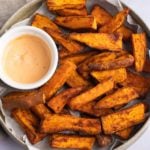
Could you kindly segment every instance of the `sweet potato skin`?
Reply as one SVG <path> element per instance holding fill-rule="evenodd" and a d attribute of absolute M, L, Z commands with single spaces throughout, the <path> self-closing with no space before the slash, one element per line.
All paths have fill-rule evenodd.
<path fill-rule="evenodd" d="M 86 1 L 84 0 L 60 0 L 62 1 L 58 0 L 47 0 L 47 6 L 50 11 L 54 11 L 62 9 L 76 9 L 74 8 L 79 9 L 86 7 L 85 6 Z"/>
<path fill-rule="evenodd" d="M 27 92 L 13 92 L 9 93 L 3 97 L 2 98 L 3 107 L 8 110 L 13 110 L 15 108 L 25 108 L 27 109 L 35 105 L 40 104 L 45 102 L 45 97 L 43 93 L 37 90 L 33 90 L 35 91 Z"/>
<path fill-rule="evenodd" d="M 83 9 L 60 9 L 55 11 L 55 13 L 59 15 L 60 16 L 84 16 L 89 15 L 87 13 L 87 9 L 85 8 L 81 8 Z"/>
<path fill-rule="evenodd" d="M 81 76 L 85 78 L 85 79 L 89 79 L 90 78 L 89 74 L 90 76 L 90 70 L 88 66 L 90 63 L 94 62 L 103 61 L 114 60 L 116 57 L 115 53 L 109 52 L 103 52 L 105 53 L 101 53 L 97 55 L 93 55 L 92 57 L 86 60 L 78 66 L 77 70 Z"/>
<path fill-rule="evenodd" d="M 122 35 L 120 34 L 115 33 L 117 34 L 98 33 L 71 33 L 69 37 L 73 40 L 75 40 L 79 42 L 83 43 L 92 48 L 94 48 L 100 50 L 104 50 L 117 51 L 121 51 L 122 49 Z"/>
<path fill-rule="evenodd" d="M 144 33 L 140 33 L 138 34 L 132 34 L 132 41 L 133 53 L 135 60 L 135 68 L 137 72 L 142 72 L 145 64 L 146 58 L 147 49 L 146 34 Z"/>
<path fill-rule="evenodd" d="M 98 84 L 94 87 L 88 90 L 73 98 L 69 101 L 69 105 L 71 109 L 75 110 L 77 108 L 90 102 L 95 100 L 97 97 L 101 96 L 110 90 L 113 89 L 114 85 L 114 81 L 111 79 L 109 79 L 107 80 L 102 83 Z"/>
<path fill-rule="evenodd" d="M 109 114 L 113 112 L 112 109 L 95 109 L 94 107 L 96 104 L 97 103 L 93 101 L 93 102 L 88 103 L 84 105 L 77 107 L 76 106 L 76 110 L 86 114 L 88 114 L 92 116 L 98 117 Z"/>
<path fill-rule="evenodd" d="M 146 59 L 143 70 L 145 72 L 150 73 L 150 60 L 148 59 Z"/>
<path fill-rule="evenodd" d="M 114 33 L 118 28 L 124 24 L 127 14 L 128 16 L 129 10 L 130 9 L 126 8 L 125 9 L 114 16 L 111 21 L 106 24 L 99 29 L 99 32 L 102 33 Z"/>
<path fill-rule="evenodd" d="M 103 109 L 106 108 L 111 108 L 125 104 L 126 104 L 135 99 L 139 97 L 139 95 L 136 90 L 132 87 L 125 87 L 118 89 L 118 90 L 111 94 L 106 96 L 107 97 L 102 98 L 100 101 L 99 100 L 95 106 L 95 108 Z"/>
<path fill-rule="evenodd" d="M 47 104 L 55 113 L 60 113 L 66 104 L 67 104 L 68 100 L 82 92 L 85 88 L 86 87 L 78 87 L 74 88 L 70 88 L 63 91 L 58 94 L 49 100 Z"/>
<path fill-rule="evenodd" d="M 52 134 L 52 139 L 50 143 L 50 147 L 51 146 L 54 148 L 69 148 L 80 149 L 84 149 L 91 150 L 93 145 L 94 145 L 95 139 L 94 137 L 86 137 L 74 135 L 68 135 L 58 134 L 54 134 L 53 136 Z"/>
<path fill-rule="evenodd" d="M 35 15 L 32 21 L 31 25 L 38 28 L 43 29 L 46 27 L 51 29 L 52 30 L 56 32 L 61 33 L 61 31 L 57 25 L 51 20 L 46 16 L 42 15 L 38 13 L 36 14 Z"/>
<path fill-rule="evenodd" d="M 31 110 L 35 115 L 41 119 L 44 118 L 44 115 L 53 113 L 43 104 L 39 104 L 34 106 L 31 108 Z"/>
<path fill-rule="evenodd" d="M 72 63 L 68 61 L 66 61 L 60 65 L 50 80 L 43 86 L 39 89 L 41 92 L 45 94 L 46 100 L 50 100 L 48 99 L 51 98 L 57 91 L 58 90 L 62 87 L 69 77 L 71 75 L 72 71 L 76 69 L 76 66 Z"/>
<path fill-rule="evenodd" d="M 46 135 L 46 134 L 38 132 L 37 130 L 38 124 L 39 126 L 39 122 L 38 120 L 30 111 L 25 109 L 21 109 L 17 108 L 18 109 L 14 109 L 12 112 L 12 116 L 23 129 L 27 135 L 27 136 L 29 140 L 32 144 L 35 144 L 42 140 Z"/>
<path fill-rule="evenodd" d="M 57 132 L 69 130 L 70 131 L 76 131 L 83 132 L 87 134 L 92 135 L 97 134 L 101 132 L 101 128 L 100 121 L 97 119 L 95 119 L 81 118 L 68 115 L 55 114 L 53 115 L 46 115 L 44 119 L 42 121 L 40 127 L 40 131 L 46 133 L 55 133 Z"/>
<path fill-rule="evenodd" d="M 61 33 L 54 32 L 54 31 L 49 28 L 44 28 L 45 31 L 51 36 L 52 36 L 56 43 L 57 43 L 62 46 L 71 53 L 77 53 L 81 52 L 84 48 L 85 47 L 80 44 L 74 41 L 73 41 L 68 37 Z"/>
<path fill-rule="evenodd" d="M 91 63 L 88 65 L 91 70 L 95 70 L 99 71 L 106 70 L 115 69 L 128 67 L 133 65 L 134 61 L 134 57 L 132 55 L 128 54 L 121 56 L 113 60 L 108 61 L 104 62 L 103 61 L 94 63 Z"/>
<path fill-rule="evenodd" d="M 91 74 L 94 78 L 100 82 L 109 78 L 113 78 L 113 79 L 116 83 L 123 82 L 127 77 L 126 69 L 124 68 L 121 68 L 112 70 L 100 71 L 95 71 L 91 72 Z"/>
<path fill-rule="evenodd" d="M 111 114 L 105 115 L 107 116 L 102 116 L 101 120 L 102 122 L 102 126 L 105 134 L 112 134 L 118 131 L 120 131 L 138 124 L 144 121 L 145 119 L 145 107 L 143 103 L 138 103 L 140 104 L 137 104 L 129 108 L 122 110 L 119 111 Z"/>
<path fill-rule="evenodd" d="M 59 16 L 55 18 L 54 22 L 58 25 L 66 28 L 74 30 L 85 29 L 90 29 L 95 30 L 97 29 L 97 25 L 96 21 L 94 17 L 90 15 L 86 15 L 88 16 L 73 16 L 59 17 Z"/>

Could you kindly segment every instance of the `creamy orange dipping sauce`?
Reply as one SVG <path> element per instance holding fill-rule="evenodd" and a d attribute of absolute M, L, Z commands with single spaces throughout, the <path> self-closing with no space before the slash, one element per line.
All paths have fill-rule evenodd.
<path fill-rule="evenodd" d="M 43 77 L 47 72 L 50 66 L 50 51 L 48 46 L 41 38 L 31 35 L 23 35 L 9 42 L 5 49 L 4 55 L 3 58 L 3 65 L 5 73 L 13 80 L 18 82 L 21 83 L 32 83 L 37 81 Z"/>

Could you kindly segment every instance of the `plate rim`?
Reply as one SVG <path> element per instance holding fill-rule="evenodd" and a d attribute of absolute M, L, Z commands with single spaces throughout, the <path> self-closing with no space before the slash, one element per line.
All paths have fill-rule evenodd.
<path fill-rule="evenodd" d="M 1 35 L 8 29 L 13 25 L 13 21 L 17 16 L 17 18 L 28 9 L 30 8 L 30 9 L 35 7 L 35 6 L 39 4 L 44 0 L 32 0 L 32 1 L 26 4 L 17 11 L 5 22 L 0 31 L 0 35 Z M 125 150 L 131 145 L 139 139 L 147 129 L 149 127 L 150 123 L 150 117 L 149 117 L 137 133 L 123 144 L 114 149 L 115 150 Z M 0 123 L 2 127 L 10 137 L 13 140 L 24 147 L 28 148 L 27 147 L 26 144 L 15 136 L 5 125 L 4 120 L 3 121 L 2 117 L 0 113 Z M 149 29 L 147 25 L 144 22 L 144 20 L 138 16 L 135 16 L 137 17 L 138 17 L 138 23 L 139 21 L 141 25 L 141 20 L 143 25 L 144 23 L 144 30 L 146 26 L 147 29 Z M 146 30 L 146 33 L 150 35 L 150 30 Z M 131 15 L 134 19 L 136 17 Z"/>

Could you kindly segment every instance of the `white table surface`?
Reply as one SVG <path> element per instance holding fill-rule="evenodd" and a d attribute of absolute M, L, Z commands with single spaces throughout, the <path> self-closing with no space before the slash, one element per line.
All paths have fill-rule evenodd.
<path fill-rule="evenodd" d="M 149 28 L 150 28 L 150 0 L 122 0 L 122 1 L 137 13 L 146 23 Z M 129 150 L 150 150 L 150 126 L 143 135 L 132 145 L 127 149 Z M 4 133 L 3 132 L 1 128 L 0 129 L 0 150 L 23 150 L 23 148 L 19 145 L 17 144 L 13 141 Z"/>

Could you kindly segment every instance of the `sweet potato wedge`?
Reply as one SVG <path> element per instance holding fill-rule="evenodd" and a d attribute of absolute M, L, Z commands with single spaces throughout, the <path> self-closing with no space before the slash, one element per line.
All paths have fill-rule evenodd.
<path fill-rule="evenodd" d="M 73 40 L 75 40 L 79 42 L 83 43 L 92 48 L 95 48 L 99 50 L 104 50 L 117 51 L 121 51 L 122 49 L 122 35 L 118 34 L 114 34 L 102 33 L 71 33 L 69 37 Z"/>
<path fill-rule="evenodd" d="M 113 141 L 112 136 L 108 135 L 100 134 L 96 136 L 96 140 L 97 140 L 99 148 L 100 147 L 104 147 L 109 146 L 112 142 Z"/>
<path fill-rule="evenodd" d="M 94 62 L 89 64 L 88 67 L 89 65 L 90 70 L 95 70 L 99 71 L 108 70 L 122 68 L 128 67 L 133 65 L 134 61 L 134 57 L 132 55 L 128 54 L 121 56 L 113 60 L 107 61 Z"/>
<path fill-rule="evenodd" d="M 113 79 L 116 83 L 123 82 L 127 77 L 126 69 L 124 68 L 121 68 L 112 70 L 99 71 L 95 71 L 91 72 L 91 74 L 94 78 L 100 82 L 109 78 L 113 78 Z"/>
<path fill-rule="evenodd" d="M 38 91 L 39 90 L 34 90 L 36 91 L 26 92 L 13 92 L 9 93 L 3 97 L 2 98 L 3 107 L 8 110 L 11 110 L 15 108 L 25 108 L 27 109 L 35 105 L 40 104 L 45 102 L 45 97 L 43 93 Z"/>
<path fill-rule="evenodd" d="M 54 148 L 59 148 L 63 149 L 61 148 L 77 149 L 81 149 L 92 150 L 93 144 L 94 146 L 95 138 L 93 137 L 87 137 L 87 136 L 85 137 L 77 135 L 72 135 L 58 134 L 54 134 L 53 136 L 52 134 L 52 139 L 50 141 L 50 146 Z"/>
<path fill-rule="evenodd" d="M 44 85 L 39 89 L 43 94 L 44 92 L 44 94 L 46 98 L 46 100 L 49 100 L 57 91 L 58 90 L 62 87 L 69 77 L 73 71 L 74 70 L 76 69 L 76 66 L 72 63 L 68 61 L 66 61 L 60 65 L 50 80 Z"/>
<path fill-rule="evenodd" d="M 95 119 L 81 118 L 69 115 L 53 114 L 55 115 L 46 115 L 42 122 L 41 121 L 40 131 L 46 133 L 54 133 L 62 131 L 76 131 L 83 132 L 90 135 L 94 135 L 100 133 L 101 131 L 101 125 L 99 120 L 97 119 Z"/>
<path fill-rule="evenodd" d="M 98 5 L 95 5 L 92 10 L 91 15 L 93 15 L 96 19 L 98 26 L 102 26 L 110 22 L 113 18 L 113 16 L 103 8 Z M 129 40 L 133 32 L 132 30 L 127 27 L 126 27 L 122 25 L 122 26 L 118 28 L 115 32 L 115 33 L 119 33 L 123 35 L 123 40 Z"/>
<path fill-rule="evenodd" d="M 90 76 L 90 70 L 88 66 L 91 62 L 106 61 L 110 60 L 114 60 L 116 58 L 116 54 L 115 53 L 107 52 L 103 52 L 105 53 L 101 53 L 97 55 L 94 55 L 90 58 L 86 60 L 78 66 L 77 70 L 81 76 L 85 78 L 85 79 L 89 79 L 90 78 L 89 74 Z"/>
<path fill-rule="evenodd" d="M 90 102 L 84 105 L 77 107 L 76 110 L 86 114 L 88 114 L 92 116 L 98 117 L 109 114 L 113 112 L 112 109 L 95 109 L 94 107 L 96 103 L 97 102 L 92 101 L 94 102 Z"/>
<path fill-rule="evenodd" d="M 99 31 L 101 33 L 114 33 L 117 29 L 123 25 L 127 16 L 129 12 L 129 10 L 130 9 L 126 8 L 124 10 L 116 14 L 112 19 L 112 20 L 100 28 Z"/>
<path fill-rule="evenodd" d="M 146 34 L 144 33 L 140 33 L 138 34 L 132 34 L 132 41 L 133 53 L 135 60 L 135 68 L 137 72 L 142 72 L 145 64 L 146 59 L 147 49 Z"/>
<path fill-rule="evenodd" d="M 91 85 L 91 81 L 90 83 L 87 79 L 86 81 L 82 76 L 81 77 L 75 69 L 67 80 L 66 82 L 68 86 L 69 84 L 70 87 L 74 87 L 85 86 Z"/>
<path fill-rule="evenodd" d="M 96 5 L 92 8 L 91 15 L 95 17 L 97 22 L 98 26 L 102 26 L 111 21 L 112 17 L 106 10 L 98 5 Z"/>
<path fill-rule="evenodd" d="M 71 54 L 68 50 L 63 47 L 61 47 L 58 52 L 60 52 L 58 54 L 59 56 L 59 60 L 64 58 L 65 57 L 70 56 L 68 55 L 72 55 Z"/>
<path fill-rule="evenodd" d="M 16 108 L 18 109 L 14 109 L 12 112 L 12 116 L 25 132 L 26 133 L 29 140 L 32 144 L 38 143 L 40 141 L 47 135 L 43 133 L 41 133 L 37 130 L 39 123 L 38 119 L 28 110 L 24 109 L 22 109 Z"/>
<path fill-rule="evenodd" d="M 100 96 L 104 94 L 110 90 L 113 89 L 114 85 L 114 81 L 111 79 L 109 79 L 105 81 L 96 85 L 96 86 L 88 90 L 73 98 L 69 101 L 69 105 L 71 109 L 75 110 L 75 109 L 88 103 L 94 100 Z"/>
<path fill-rule="evenodd" d="M 119 136 L 121 139 L 125 140 L 129 139 L 133 130 L 133 127 L 129 127 L 129 128 L 116 132 L 115 135 Z"/>
<path fill-rule="evenodd" d="M 35 115 L 41 119 L 45 116 L 44 115 L 53 113 L 49 110 L 51 109 L 49 109 L 43 104 L 39 104 L 34 106 L 31 108 L 31 110 Z"/>
<path fill-rule="evenodd" d="M 73 16 L 59 17 L 61 16 L 56 17 L 54 21 L 57 25 L 70 29 L 74 30 L 85 29 L 90 29 L 95 30 L 97 29 L 97 25 L 96 20 L 93 16 L 89 15 L 85 16 Z"/>
<path fill-rule="evenodd" d="M 43 29 L 46 27 L 49 28 L 54 31 L 57 32 L 61 33 L 61 31 L 57 25 L 49 18 L 46 16 L 42 15 L 38 13 L 36 14 L 35 15 L 32 21 L 31 25 L 38 28 Z"/>
<path fill-rule="evenodd" d="M 85 47 L 80 44 L 74 41 L 73 41 L 68 37 L 61 33 L 59 33 L 55 32 L 48 28 L 44 28 L 45 31 L 54 38 L 55 41 L 66 49 L 71 53 L 76 53 L 81 52 L 84 48 Z"/>
<path fill-rule="evenodd" d="M 95 51 L 91 51 L 87 52 L 76 54 L 71 55 L 64 57 L 61 59 L 60 58 L 60 63 L 67 60 L 68 61 L 70 61 L 76 64 L 77 65 L 78 65 L 87 59 L 96 54 L 99 54 Z"/>
<path fill-rule="evenodd" d="M 125 41 L 130 39 L 132 35 L 134 32 L 130 29 L 124 26 L 122 26 L 116 30 L 115 33 L 118 33 L 123 35 L 123 40 L 125 40 Z"/>
<path fill-rule="evenodd" d="M 48 101 L 47 105 L 56 113 L 60 113 L 64 107 L 67 103 L 69 99 L 77 95 L 83 91 L 84 89 L 85 91 L 85 87 L 78 87 L 74 88 L 70 88 L 63 91 L 58 94 Z"/>
<path fill-rule="evenodd" d="M 63 9 L 80 9 L 85 7 L 86 1 L 87 0 L 60 0 L 62 1 L 58 0 L 47 0 L 47 6 L 50 11 L 53 11 Z"/>
<path fill-rule="evenodd" d="M 105 115 L 107 116 L 102 116 L 101 118 L 103 130 L 105 134 L 112 134 L 118 131 L 120 131 L 128 128 L 138 124 L 144 121 L 145 119 L 145 105 L 143 103 L 139 103 L 129 108 L 122 110 L 119 111 L 111 114 Z"/>
<path fill-rule="evenodd" d="M 131 72 L 128 71 L 127 74 L 127 79 L 121 83 L 119 83 L 123 86 L 130 86 L 140 88 L 149 88 L 150 86 L 150 78 L 148 77 L 144 77 L 138 74 Z"/>
<path fill-rule="evenodd" d="M 112 94 L 108 95 L 100 100 L 99 100 L 95 106 L 95 108 L 100 109 L 108 108 L 112 108 L 116 106 L 123 105 L 121 104 L 126 104 L 131 101 L 139 97 L 139 95 L 136 90 L 132 87 L 124 87 L 122 88 L 121 88 L 116 91 Z"/>
<path fill-rule="evenodd" d="M 87 9 L 85 8 L 81 8 L 83 9 L 60 9 L 55 11 L 55 13 L 59 15 L 60 16 L 84 16 L 89 15 L 87 13 Z"/>

